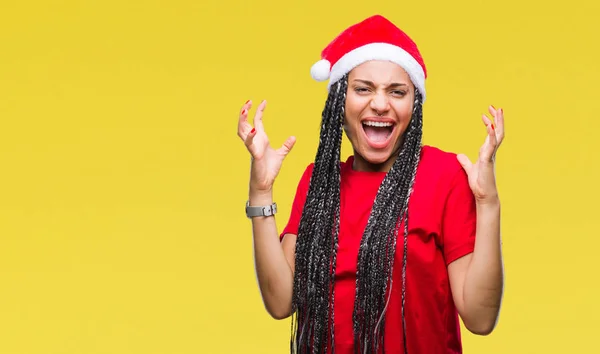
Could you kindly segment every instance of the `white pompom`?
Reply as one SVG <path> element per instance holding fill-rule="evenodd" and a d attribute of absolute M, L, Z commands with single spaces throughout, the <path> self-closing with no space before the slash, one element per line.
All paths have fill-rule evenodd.
<path fill-rule="evenodd" d="M 311 67 L 311 75 L 314 80 L 319 81 L 324 81 L 328 79 L 330 75 L 330 71 L 331 67 L 329 60 L 322 59 L 318 61 Z"/>

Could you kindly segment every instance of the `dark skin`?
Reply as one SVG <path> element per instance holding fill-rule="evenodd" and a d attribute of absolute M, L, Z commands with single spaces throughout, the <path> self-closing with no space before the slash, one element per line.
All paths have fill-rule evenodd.
<path fill-rule="evenodd" d="M 344 128 L 354 150 L 354 170 L 388 172 L 398 155 L 403 140 L 403 136 L 409 125 L 411 119 L 414 102 L 415 89 L 406 71 L 396 64 L 388 61 L 369 61 L 358 66 L 349 73 L 347 93 L 345 107 L 345 119 Z M 365 132 L 363 125 L 367 121 L 390 124 L 391 133 L 385 142 L 372 141 Z"/>
<path fill-rule="evenodd" d="M 495 178 L 495 155 L 504 137 L 504 112 L 491 106 L 487 109 L 497 125 L 484 115 L 482 119 L 487 131 L 485 142 L 481 147 L 477 161 L 471 162 L 463 153 L 456 156 L 468 175 L 469 183 L 475 197 L 477 210 L 477 232 L 474 252 L 451 263 L 448 267 L 448 274 L 455 305 L 467 329 L 476 334 L 485 335 L 491 333 L 496 325 L 502 300 L 504 279 L 502 254 L 500 238 L 500 204 Z M 349 73 L 349 86 L 346 99 L 344 128 L 354 150 L 354 170 L 388 172 L 397 156 L 402 143 L 402 139 L 411 119 L 414 101 L 414 87 L 407 74 L 399 65 L 386 61 L 370 61 L 356 67 Z M 275 218 L 270 217 L 258 217 L 252 219 L 257 277 L 266 309 L 275 318 L 283 319 L 290 315 L 292 299 L 296 235 L 286 234 L 280 244 Z M 254 129 L 248 121 L 248 112 L 252 104 L 249 100 L 243 106 L 239 117 L 238 134 L 252 156 L 251 176 L 249 186 L 249 201 L 251 205 L 269 205 L 273 202 L 272 187 L 284 159 L 291 150 L 295 142 L 295 137 L 289 137 L 278 150 L 271 147 L 262 123 L 262 116 L 267 102 L 259 104 L 254 120 Z M 391 127 L 391 132 L 385 141 L 369 139 L 362 125 L 368 120 L 381 124 L 385 122 Z"/>

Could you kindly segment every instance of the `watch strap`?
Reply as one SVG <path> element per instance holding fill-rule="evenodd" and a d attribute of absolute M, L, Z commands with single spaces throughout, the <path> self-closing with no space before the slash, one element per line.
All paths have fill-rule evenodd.
<path fill-rule="evenodd" d="M 249 200 L 246 204 L 246 216 L 249 218 L 261 216 L 271 216 L 275 215 L 277 211 L 277 207 L 276 203 L 266 206 L 249 206 Z"/>

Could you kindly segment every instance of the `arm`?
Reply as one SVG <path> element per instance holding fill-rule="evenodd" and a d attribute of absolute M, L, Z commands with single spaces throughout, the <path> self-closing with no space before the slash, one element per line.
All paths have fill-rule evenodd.
<path fill-rule="evenodd" d="M 489 112 L 496 120 L 497 128 L 485 114 L 482 121 L 486 125 L 488 134 L 484 143 L 480 150 L 478 161 L 473 165 L 464 154 L 457 155 L 458 159 L 468 176 L 469 185 L 475 198 L 476 220 L 475 245 L 472 253 L 453 262 L 447 267 L 454 300 L 458 311 L 467 329 L 475 334 L 486 335 L 491 333 L 497 324 L 503 295 L 504 279 L 500 229 L 500 203 L 495 178 L 495 155 L 504 137 L 504 118 L 502 109 L 496 109 L 490 105 Z"/>
<path fill-rule="evenodd" d="M 255 266 L 258 282 L 264 304 L 268 313 L 274 318 L 281 319 L 290 316 L 293 291 L 293 280 L 295 237 L 287 236 L 284 241 L 280 243 L 274 216 L 252 218 L 252 229 L 253 233 Z M 264 206 L 273 204 L 272 191 L 274 181 L 278 174 L 284 159 L 291 150 L 295 142 L 295 137 L 290 137 L 277 151 L 271 147 L 263 126 L 262 117 L 266 105 L 266 101 L 261 102 L 254 117 L 254 128 L 248 123 L 248 112 L 252 105 L 251 101 L 247 101 L 243 106 L 240 112 L 238 126 L 238 135 L 244 143 L 251 156 L 251 164 L 249 188 L 249 202 L 251 206 Z"/>
<path fill-rule="evenodd" d="M 503 291 L 503 265 L 501 248 L 500 225 L 500 202 L 498 201 L 482 204 L 477 204 L 477 215 L 476 238 L 474 252 L 451 263 L 448 268 L 451 285 L 457 309 L 467 329 L 475 334 L 482 335 L 490 334 L 496 326 L 500 310 Z"/>
<path fill-rule="evenodd" d="M 286 234 L 282 242 L 280 241 L 274 216 L 270 217 L 253 217 L 252 222 L 252 227 L 254 243 L 254 250 L 255 268 L 263 302 L 267 311 L 273 318 L 280 319 L 287 318 L 291 313 L 293 286 L 294 255 L 296 235 Z M 265 194 L 250 192 L 250 205 L 269 205 L 273 203 L 271 193 Z"/>

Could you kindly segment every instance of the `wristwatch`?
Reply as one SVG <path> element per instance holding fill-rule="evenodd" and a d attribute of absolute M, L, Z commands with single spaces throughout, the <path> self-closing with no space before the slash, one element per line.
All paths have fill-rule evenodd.
<path fill-rule="evenodd" d="M 246 216 L 249 218 L 260 216 L 273 216 L 277 211 L 277 207 L 276 203 L 271 204 L 273 205 L 265 206 L 251 206 L 249 205 L 249 201 L 247 201 L 246 206 Z"/>

